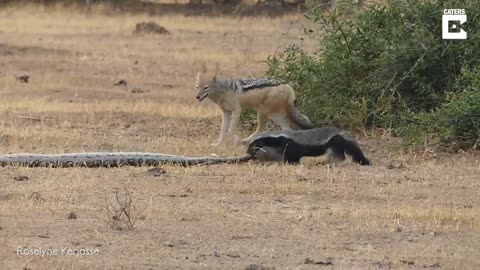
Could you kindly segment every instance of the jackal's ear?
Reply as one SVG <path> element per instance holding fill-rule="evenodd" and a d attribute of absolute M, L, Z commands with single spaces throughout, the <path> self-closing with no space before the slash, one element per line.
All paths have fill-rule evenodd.
<path fill-rule="evenodd" d="M 197 72 L 196 77 L 196 84 L 197 86 L 200 82 L 201 78 L 201 72 Z"/>
<path fill-rule="evenodd" d="M 207 66 L 205 62 L 202 62 L 200 66 L 200 71 L 198 72 L 202 73 L 206 73 L 207 71 Z"/>

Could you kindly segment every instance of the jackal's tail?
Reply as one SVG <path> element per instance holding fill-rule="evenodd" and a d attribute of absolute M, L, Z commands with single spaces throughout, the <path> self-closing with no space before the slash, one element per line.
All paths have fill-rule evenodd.
<path fill-rule="evenodd" d="M 288 86 L 290 91 L 289 95 L 287 113 L 288 116 L 292 122 L 302 129 L 310 129 L 314 128 L 314 126 L 307 116 L 305 114 L 301 113 L 296 104 L 295 95 L 295 94 L 292 88 Z"/>

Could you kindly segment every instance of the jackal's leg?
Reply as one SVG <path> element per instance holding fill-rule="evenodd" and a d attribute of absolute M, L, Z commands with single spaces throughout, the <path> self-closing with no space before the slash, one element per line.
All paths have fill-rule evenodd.
<path fill-rule="evenodd" d="M 278 125 L 280 126 L 282 130 L 284 130 L 291 129 L 291 128 L 284 115 L 283 115 L 279 113 L 277 113 L 270 115 L 269 118 Z"/>
<path fill-rule="evenodd" d="M 232 113 L 232 112 L 227 110 L 223 110 L 222 122 L 219 139 L 218 139 L 217 143 L 213 144 L 215 146 L 219 145 L 223 143 L 224 143 L 226 134 L 228 130 L 231 121 Z"/>
<path fill-rule="evenodd" d="M 232 114 L 230 123 L 229 128 L 227 134 L 228 139 L 233 138 L 234 142 L 235 143 L 239 143 L 239 139 L 237 133 L 237 126 L 238 128 L 241 113 L 241 109 L 238 109 L 233 111 L 232 110 Z"/>
<path fill-rule="evenodd" d="M 263 113 L 259 113 L 261 112 L 257 111 L 257 119 L 258 125 L 256 131 L 248 137 L 242 140 L 242 144 L 249 144 L 250 142 L 256 135 L 264 130 L 265 130 L 268 117 Z"/>

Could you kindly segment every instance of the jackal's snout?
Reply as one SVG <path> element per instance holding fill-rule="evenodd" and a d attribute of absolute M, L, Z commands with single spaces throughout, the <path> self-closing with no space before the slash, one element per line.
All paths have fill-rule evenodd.
<path fill-rule="evenodd" d="M 208 95 L 208 92 L 204 92 L 206 93 L 199 93 L 196 98 L 199 102 L 203 101 Z"/>

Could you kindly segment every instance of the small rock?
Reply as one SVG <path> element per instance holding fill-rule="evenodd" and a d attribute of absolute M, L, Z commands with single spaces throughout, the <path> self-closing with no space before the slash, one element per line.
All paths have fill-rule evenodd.
<path fill-rule="evenodd" d="M 168 241 L 164 243 L 165 246 L 170 247 L 175 247 L 175 245 L 170 241 Z"/>
<path fill-rule="evenodd" d="M 157 168 L 152 168 L 148 170 L 147 169 L 147 173 L 155 177 L 162 176 L 160 175 L 166 174 L 166 171 L 164 169 L 156 167 Z"/>
<path fill-rule="evenodd" d="M 43 199 L 41 195 L 39 192 L 32 192 L 30 196 L 29 195 L 29 199 L 31 199 L 35 201 L 44 201 L 44 197 Z"/>
<path fill-rule="evenodd" d="M 143 90 L 139 88 L 132 88 L 130 91 L 130 93 L 134 93 L 137 94 L 149 92 L 149 90 Z"/>
<path fill-rule="evenodd" d="M 12 179 L 15 181 L 28 181 L 29 179 L 29 177 L 22 175 L 17 175 L 19 176 L 16 176 Z"/>
<path fill-rule="evenodd" d="M 123 80 L 122 80 L 118 81 L 119 82 L 112 84 L 115 86 L 126 86 L 127 85 L 127 81 Z"/>
<path fill-rule="evenodd" d="M 70 212 L 67 217 L 67 219 L 77 219 L 77 215 L 73 212 Z"/>
<path fill-rule="evenodd" d="M 21 83 L 28 83 L 29 79 L 29 75 L 24 75 L 20 76 L 16 76 L 16 81 L 20 82 Z"/>
<path fill-rule="evenodd" d="M 248 265 L 245 269 L 246 270 L 275 270 L 275 268 L 273 267 L 267 267 L 260 264 L 252 264 Z"/>
<path fill-rule="evenodd" d="M 402 169 L 406 168 L 406 167 L 403 162 L 395 161 L 391 161 L 386 167 L 386 168 L 391 170 L 392 169 Z"/>
<path fill-rule="evenodd" d="M 231 240 L 238 240 L 247 239 L 251 239 L 252 237 L 253 236 L 243 235 L 235 235 L 231 237 Z"/>
<path fill-rule="evenodd" d="M 329 265 L 333 265 L 332 261 L 329 259 L 328 259 L 325 261 L 315 261 L 309 258 L 306 258 L 304 262 L 304 264 L 322 265 L 326 265 L 325 266 Z"/>
<path fill-rule="evenodd" d="M 189 187 L 188 187 L 183 190 L 181 191 L 184 191 L 186 193 L 193 193 L 193 189 Z"/>
<path fill-rule="evenodd" d="M 14 198 L 14 194 L 10 193 L 2 192 L 0 190 L 0 201 L 7 201 Z"/>
<path fill-rule="evenodd" d="M 163 87 L 168 88 L 173 88 L 176 86 L 172 84 L 162 84 Z"/>
<path fill-rule="evenodd" d="M 238 258 L 241 256 L 237 253 L 227 253 L 226 256 L 233 258 Z"/>
<path fill-rule="evenodd" d="M 173 242 L 171 241 L 166 241 L 164 244 L 165 246 L 170 247 L 176 247 L 184 245 L 188 245 L 188 242 L 184 240 L 178 240 Z"/>
<path fill-rule="evenodd" d="M 165 28 L 154 22 L 140 22 L 142 23 L 137 23 L 134 31 L 132 32 L 135 34 L 170 34 L 170 32 Z"/>
<path fill-rule="evenodd" d="M 402 264 L 409 265 L 415 265 L 415 262 L 413 261 L 408 260 L 400 259 L 400 261 Z"/>
<path fill-rule="evenodd" d="M 178 239 L 177 244 L 182 245 L 186 245 L 189 243 L 187 241 L 183 240 L 179 240 Z"/>

